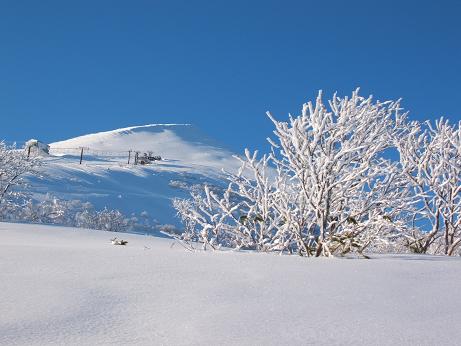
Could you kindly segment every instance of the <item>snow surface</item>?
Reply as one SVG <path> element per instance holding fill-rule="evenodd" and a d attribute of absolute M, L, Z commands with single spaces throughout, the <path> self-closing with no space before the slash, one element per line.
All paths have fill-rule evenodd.
<path fill-rule="evenodd" d="M 58 227 L 0 223 L 0 312 L 0 345 L 271 345 L 287 344 L 300 345 L 459 345 L 461 338 L 461 302 L 457 297 L 461 281 L 461 258 L 425 256 L 384 256 L 371 259 L 317 259 L 249 253 L 221 252 L 190 252 L 170 240 L 131 234 L 122 234 Z M 115 236 L 128 240 L 128 246 L 112 246 L 109 239 Z"/>
<path fill-rule="evenodd" d="M 52 150 L 59 151 L 59 148 L 70 148 L 87 147 L 94 150 L 113 152 L 120 152 L 127 156 L 129 150 L 137 150 L 141 152 L 153 151 L 153 155 L 158 155 L 171 161 L 178 162 L 188 168 L 198 167 L 202 166 L 204 169 L 221 171 L 222 168 L 234 168 L 236 164 L 231 152 L 220 147 L 218 143 L 204 134 L 194 126 L 187 124 L 152 124 L 148 125 L 130 127 L 109 131 L 86 135 L 49 144 Z M 66 150 L 61 153 L 65 154 Z"/>
<path fill-rule="evenodd" d="M 41 199 L 47 192 L 61 199 L 78 199 L 91 202 L 99 209 L 106 207 L 120 210 L 126 214 L 147 212 L 161 224 L 179 224 L 170 200 L 176 197 L 185 197 L 189 195 L 184 187 L 188 185 L 201 184 L 221 185 L 222 169 L 229 171 L 236 171 L 240 165 L 231 152 L 193 126 L 186 124 L 151 124 L 86 135 L 50 144 L 52 156 L 45 159 L 42 179 L 31 178 L 30 183 L 34 198 Z M 163 160 L 147 166 L 127 164 L 128 150 L 144 152 L 152 151 L 154 155 L 160 155 Z M 79 165 L 80 146 L 85 148 L 83 164 Z M 134 152 L 130 160 L 133 162 Z"/>

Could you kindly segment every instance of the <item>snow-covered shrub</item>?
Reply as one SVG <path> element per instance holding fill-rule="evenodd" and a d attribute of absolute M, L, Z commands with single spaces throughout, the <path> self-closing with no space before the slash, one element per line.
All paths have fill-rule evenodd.
<path fill-rule="evenodd" d="M 123 232 L 127 230 L 129 226 L 129 219 L 125 218 L 122 213 L 118 210 L 112 210 L 105 208 L 99 211 L 95 212 L 95 219 L 96 223 L 94 228 L 107 231 L 118 232 Z"/>
<path fill-rule="evenodd" d="M 116 232 L 125 232 L 130 231 L 136 228 L 137 218 L 124 216 L 119 210 L 113 210 L 106 208 L 102 210 L 96 210 L 90 205 L 88 205 L 80 211 L 74 214 L 75 226 L 77 227 Z"/>
<path fill-rule="evenodd" d="M 97 211 L 91 203 L 78 200 L 65 200 L 59 199 L 51 195 L 46 195 L 44 199 L 40 201 L 27 200 L 20 208 L 12 208 L 8 209 L 8 214 L 2 219 L 10 221 L 47 224 L 51 224 L 117 232 L 138 231 L 148 232 L 155 230 L 156 224 L 147 214 L 140 217 L 123 215 L 119 210 L 113 210 L 106 208 Z"/>
<path fill-rule="evenodd" d="M 35 203 L 31 200 L 28 200 L 25 204 L 23 208 L 13 216 L 17 219 L 22 220 L 33 223 L 56 224 L 67 224 L 68 222 L 69 208 L 67 204 L 62 201 L 55 198 L 49 195 L 46 195 L 44 200 L 39 203 Z"/>
<path fill-rule="evenodd" d="M 399 101 L 382 102 L 362 97 L 355 91 L 351 97 L 340 98 L 335 96 L 325 105 L 320 92 L 315 104 L 310 102 L 304 105 L 301 115 L 294 117 L 290 116 L 288 122 L 278 121 L 268 113 L 275 127 L 276 140 L 269 139 L 272 149 L 270 154 L 257 159 L 257 153 L 252 154 L 247 150 L 241 159 L 242 165 L 237 174 L 228 173 L 229 186 L 223 194 L 216 194 L 207 187 L 201 193 L 191 192 L 191 200 L 174 202 L 181 220 L 186 224 L 185 237 L 197 240 L 216 248 L 222 245 L 237 248 L 248 248 L 260 251 L 279 251 L 296 252 L 302 256 L 344 254 L 352 251 L 363 253 L 367 248 L 380 249 L 380 244 L 386 245 L 399 234 L 407 229 L 407 219 L 413 208 L 413 196 L 398 163 L 387 159 L 385 153 L 406 129 L 405 114 L 401 113 Z"/>
<path fill-rule="evenodd" d="M 172 235 L 177 235 L 181 234 L 181 232 L 175 225 L 169 224 L 163 224 L 156 227 L 161 232 Z"/>
<path fill-rule="evenodd" d="M 180 189 L 185 190 L 186 190 L 190 187 L 189 186 L 186 182 L 178 180 L 170 180 L 169 185 L 169 186 Z"/>

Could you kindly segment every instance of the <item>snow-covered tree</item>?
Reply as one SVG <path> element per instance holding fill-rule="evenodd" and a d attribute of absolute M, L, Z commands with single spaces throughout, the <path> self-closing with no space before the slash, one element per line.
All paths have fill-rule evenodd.
<path fill-rule="evenodd" d="M 331 255 L 332 250 L 347 252 L 354 247 L 361 253 L 380 233 L 395 227 L 399 212 L 405 207 L 399 203 L 404 201 L 406 191 L 400 178 L 398 169 L 394 163 L 384 158 L 384 152 L 391 147 L 393 138 L 402 131 L 406 114 L 401 114 L 399 102 L 374 102 L 372 97 L 362 98 L 356 90 L 350 98 L 340 98 L 335 95 L 329 103 L 329 108 L 324 104 L 320 92 L 315 104 L 310 102 L 304 105 L 301 115 L 295 118 L 290 116 L 289 122 L 279 122 L 269 115 L 276 128 L 275 133 L 278 142 L 272 141 L 274 162 L 289 179 L 295 197 L 291 206 L 294 224 L 299 242 L 303 242 L 308 250 L 315 238 L 315 255 Z"/>
<path fill-rule="evenodd" d="M 435 127 L 428 122 L 424 124 L 413 122 L 409 124 L 407 133 L 398 141 L 398 145 L 403 171 L 419 200 L 419 208 L 414 217 L 414 224 L 424 230 L 429 224 L 429 232 L 415 230 L 407 240 L 407 244 L 414 252 L 423 253 L 429 252 L 453 255 L 460 248 L 461 242 L 461 125 L 453 126 L 443 118 L 435 122 Z"/>
<path fill-rule="evenodd" d="M 224 243 L 224 236 L 229 225 L 227 218 L 229 216 L 221 209 L 231 205 L 228 194 L 224 194 L 223 198 L 219 198 L 217 194 L 206 184 L 202 191 L 194 187 L 191 191 L 191 200 L 174 199 L 173 204 L 178 212 L 178 214 L 185 226 L 185 231 L 182 238 L 188 241 L 197 241 L 202 242 L 205 250 L 209 246 L 213 248 Z"/>
<path fill-rule="evenodd" d="M 364 98 L 355 91 L 351 97 L 340 98 L 336 95 L 325 105 L 320 92 L 315 103 L 304 104 L 301 115 L 294 117 L 290 115 L 288 122 L 277 121 L 269 112 L 269 117 L 275 125 L 275 140 L 269 139 L 272 149 L 271 153 L 258 160 L 255 155 L 246 150 L 240 171 L 236 174 L 228 174 L 229 187 L 221 197 L 206 189 L 203 194 L 194 192 L 190 201 L 182 202 L 182 208 L 178 208 L 178 213 L 192 225 L 204 243 L 219 244 L 239 248 L 244 247 L 264 251 L 276 250 L 294 252 L 308 256 L 343 254 L 353 251 L 361 253 L 368 247 L 395 237 L 406 226 L 405 218 L 412 207 L 412 196 L 397 163 L 386 158 L 386 151 L 392 147 L 394 139 L 404 133 L 406 113 L 401 113 L 399 101 L 375 102 L 372 97 Z"/>
<path fill-rule="evenodd" d="M 31 223 L 56 224 L 60 224 L 65 225 L 71 223 L 69 219 L 70 212 L 69 211 L 69 203 L 67 203 L 47 194 L 43 200 L 37 203 L 32 200 L 28 200 L 22 208 L 14 214 L 12 215 L 13 219 L 30 222 Z"/>
<path fill-rule="evenodd" d="M 72 216 L 77 227 L 116 232 L 125 232 L 136 228 L 136 223 L 137 219 L 134 217 L 127 217 L 118 210 L 114 210 L 106 208 L 99 210 L 94 210 L 94 208 L 91 204 L 87 203 L 85 208 L 81 208 L 78 212 L 74 212 Z"/>
<path fill-rule="evenodd" d="M 32 223 L 47 224 L 51 224 L 117 232 L 125 232 L 135 230 L 142 230 L 146 232 L 153 231 L 156 227 L 153 221 L 147 216 L 141 216 L 141 220 L 134 215 L 130 216 L 123 215 L 119 210 L 114 210 L 106 208 L 97 211 L 91 203 L 78 200 L 67 200 L 59 199 L 54 196 L 47 194 L 42 200 L 36 201 L 29 199 L 19 208 L 10 208 L 4 218 L 6 220 Z"/>
<path fill-rule="evenodd" d="M 4 142 L 0 142 L 0 214 L 5 214 L 18 207 L 18 203 L 22 202 L 21 200 L 24 196 L 24 190 L 25 182 L 24 177 L 28 174 L 35 174 L 37 173 L 36 169 L 40 162 L 39 158 L 27 158 L 27 156 L 22 150 L 17 150 L 13 147 L 7 147 Z"/>

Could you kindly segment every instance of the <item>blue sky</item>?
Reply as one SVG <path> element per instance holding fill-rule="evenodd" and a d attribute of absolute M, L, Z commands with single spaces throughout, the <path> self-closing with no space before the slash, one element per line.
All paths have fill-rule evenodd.
<path fill-rule="evenodd" d="M 282 120 L 289 112 L 297 114 L 304 102 L 315 97 L 318 89 L 323 89 L 328 96 L 334 91 L 345 94 L 360 86 L 364 94 L 372 94 L 381 99 L 404 98 L 403 106 L 410 111 L 412 119 L 434 118 L 443 115 L 455 122 L 461 120 L 459 104 L 461 85 L 461 2 L 457 1 L 235 1 L 115 1 L 40 1 L 0 0 L 0 138 L 19 141 L 34 137 L 50 142 L 87 133 L 146 123 L 193 123 L 235 151 L 241 151 L 244 147 L 264 149 L 272 127 L 264 112 L 269 110 Z"/>

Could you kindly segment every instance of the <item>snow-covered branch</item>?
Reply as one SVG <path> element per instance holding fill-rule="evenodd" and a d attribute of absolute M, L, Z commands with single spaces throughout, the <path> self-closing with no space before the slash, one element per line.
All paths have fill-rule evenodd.
<path fill-rule="evenodd" d="M 428 122 L 422 124 L 415 122 L 409 124 L 407 134 L 397 142 L 403 171 L 418 200 L 418 210 L 414 217 L 415 222 L 421 226 L 430 225 L 430 230 L 426 232 L 417 232 L 408 241 L 408 245 L 416 252 L 424 253 L 428 252 L 452 255 L 459 249 L 461 242 L 461 133 L 460 124 L 453 126 L 446 120 L 442 118 L 435 122 L 435 126 Z"/>
<path fill-rule="evenodd" d="M 18 207 L 18 203 L 22 203 L 25 195 L 25 189 L 24 191 L 25 182 L 24 177 L 29 174 L 38 174 L 36 169 L 40 164 L 41 162 L 39 158 L 28 158 L 24 152 L 13 147 L 8 147 L 2 142 L 0 142 L 0 214 L 5 213 L 9 210 Z"/>

